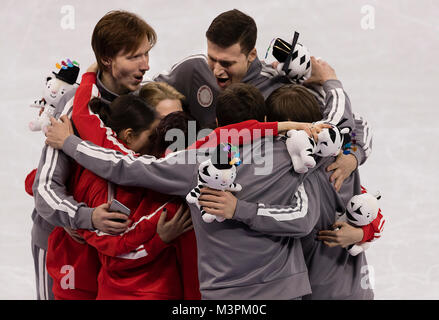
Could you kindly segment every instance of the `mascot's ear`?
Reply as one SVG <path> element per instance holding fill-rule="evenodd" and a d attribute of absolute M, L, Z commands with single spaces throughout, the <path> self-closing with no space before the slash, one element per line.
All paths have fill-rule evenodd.
<path fill-rule="evenodd" d="M 46 85 L 47 83 L 48 82 L 54 77 L 50 76 L 47 76 L 46 79 Z"/>
<path fill-rule="evenodd" d="M 292 137 L 293 132 L 294 131 L 290 130 L 287 132 L 287 137 L 291 138 L 291 135 Z"/>

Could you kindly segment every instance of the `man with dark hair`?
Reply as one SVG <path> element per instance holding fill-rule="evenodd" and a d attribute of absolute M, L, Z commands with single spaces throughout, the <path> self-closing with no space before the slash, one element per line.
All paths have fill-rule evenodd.
<path fill-rule="evenodd" d="M 251 119 L 264 123 L 266 114 L 264 98 L 257 88 L 249 84 L 241 83 L 235 83 L 226 88 L 223 92 L 221 92 L 217 99 L 216 116 L 218 126 L 225 126 L 234 123 L 242 122 Z"/>
<path fill-rule="evenodd" d="M 207 41 L 207 56 L 202 54 L 189 56 L 173 66 L 170 71 L 156 76 L 153 80 L 166 82 L 174 87 L 186 97 L 189 106 L 188 111 L 202 127 L 209 126 L 213 128 L 215 124 L 217 98 L 219 93 L 232 84 L 241 82 L 252 84 L 260 90 L 265 99 L 276 89 L 292 81 L 278 74 L 276 70 L 258 59 L 255 46 L 257 37 L 257 29 L 254 19 L 239 10 L 235 9 L 221 13 L 213 20 L 206 33 Z M 366 121 L 359 117 L 355 117 L 345 109 L 338 109 L 335 105 L 324 110 L 323 118 L 334 125 L 338 125 L 341 119 L 349 119 L 355 129 L 357 149 L 347 156 L 342 154 L 327 168 L 334 171 L 330 179 L 335 182 L 335 187 L 339 189 L 342 183 L 357 167 L 365 162 L 371 151 L 371 132 Z M 318 99 L 321 109 L 325 109 L 326 94 L 323 88 L 324 83 L 316 81 L 315 77 L 311 76 L 310 81 L 318 90 L 311 90 Z M 312 57 L 311 61 L 313 70 L 327 63 Z"/>

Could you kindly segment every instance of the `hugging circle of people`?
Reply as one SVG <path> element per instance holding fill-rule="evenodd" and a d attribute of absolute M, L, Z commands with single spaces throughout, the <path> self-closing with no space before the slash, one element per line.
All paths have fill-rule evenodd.
<path fill-rule="evenodd" d="M 348 250 L 354 245 L 379 239 L 385 221 L 380 212 L 369 225 L 359 226 L 338 220 L 352 197 L 366 192 L 360 183 L 359 168 L 371 153 L 371 131 L 361 117 L 353 114 L 350 100 L 334 70 L 326 61 L 311 57 L 312 73 L 306 80 L 292 79 L 258 58 L 256 47 L 257 29 L 254 19 L 241 11 L 234 9 L 219 14 L 206 30 L 207 53 L 187 57 L 146 83 L 142 80 L 149 67 L 151 50 L 159 39 L 154 29 L 141 17 L 128 11 L 111 11 L 104 15 L 95 26 L 91 41 L 96 60 L 82 75 L 80 84 L 65 93 L 55 107 L 38 167 L 26 180 L 26 189 L 34 198 L 32 245 L 38 299 L 69 299 L 219 300 L 363 299 L 374 299 L 373 290 L 362 271 L 367 264 L 366 251 L 352 256 Z M 290 130 L 303 131 L 306 142 L 316 146 L 323 132 L 331 132 L 333 127 L 355 129 L 357 148 L 351 152 L 340 151 L 337 156 L 321 157 L 306 149 L 307 155 L 315 160 L 305 173 L 295 172 L 286 144 Z M 231 179 L 243 188 L 237 189 L 221 188 Z M 200 212 L 216 216 L 216 220 L 206 224 Z M 114 211 L 109 207 L 117 201 L 128 212 Z M 186 195 L 196 193 L 197 201 L 186 202 Z M 225 160 L 212 156 L 222 149 Z"/>

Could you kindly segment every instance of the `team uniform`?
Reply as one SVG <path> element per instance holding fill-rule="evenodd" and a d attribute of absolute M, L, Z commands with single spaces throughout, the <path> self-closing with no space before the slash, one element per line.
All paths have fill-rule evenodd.
<path fill-rule="evenodd" d="M 327 178 L 319 179 L 318 171 L 325 172 L 322 165 L 305 176 L 290 172 L 292 163 L 283 141 L 279 137 L 271 145 L 268 140 L 262 139 L 254 141 L 251 150 L 241 146 L 240 151 L 244 160 L 242 165 L 238 167 L 235 183 L 239 183 L 244 189 L 236 194 L 238 201 L 233 220 L 227 220 L 221 223 L 204 223 L 197 205 L 190 204 L 192 218 L 197 238 L 199 278 L 202 299 L 292 299 L 310 294 L 311 288 L 300 239 L 311 232 L 319 219 L 322 208 L 321 188 L 333 189 Z M 147 156 L 136 158 L 115 153 L 111 153 L 90 143 L 71 135 L 64 144 L 63 150 L 76 161 L 105 178 L 122 185 L 137 185 L 180 196 L 186 196 L 197 184 L 198 164 L 191 164 L 188 160 L 206 152 L 202 149 L 184 151 L 171 154 L 162 160 Z M 328 105 L 336 104 L 337 108 L 350 109 L 348 99 L 340 99 L 333 82 L 327 85 Z M 262 174 L 260 161 L 266 154 L 271 169 Z M 261 151 L 259 158 L 252 163 L 245 162 L 255 149 Z M 340 100 L 344 102 L 344 106 L 339 105 Z"/>

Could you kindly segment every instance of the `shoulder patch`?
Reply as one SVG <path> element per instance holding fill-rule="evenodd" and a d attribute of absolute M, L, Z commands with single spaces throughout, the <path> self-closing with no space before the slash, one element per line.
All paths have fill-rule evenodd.
<path fill-rule="evenodd" d="M 210 87 L 206 85 L 203 85 L 198 89 L 197 96 L 198 103 L 203 107 L 208 107 L 212 104 L 213 100 L 213 95 L 212 91 Z"/>

